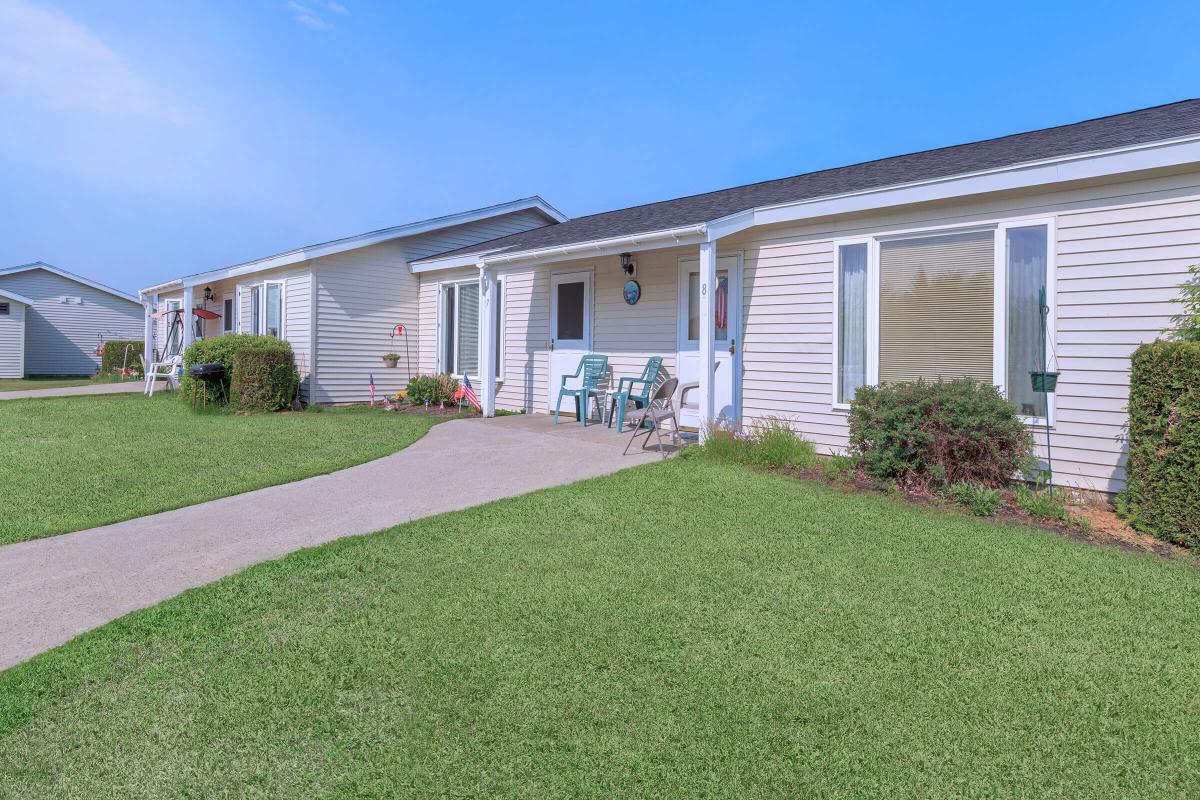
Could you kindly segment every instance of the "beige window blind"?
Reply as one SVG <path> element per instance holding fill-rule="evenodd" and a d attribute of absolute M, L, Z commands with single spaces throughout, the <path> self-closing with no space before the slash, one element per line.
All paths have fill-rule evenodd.
<path fill-rule="evenodd" d="M 879 276 L 879 381 L 885 383 L 970 377 L 991 383 L 993 379 L 994 233 L 986 231 L 883 242 L 880 247 Z"/>

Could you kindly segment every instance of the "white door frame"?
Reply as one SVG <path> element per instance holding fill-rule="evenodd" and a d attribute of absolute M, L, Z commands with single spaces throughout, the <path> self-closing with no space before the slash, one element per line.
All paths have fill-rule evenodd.
<path fill-rule="evenodd" d="M 742 370 L 742 333 L 743 309 L 742 296 L 743 254 L 741 250 L 732 252 L 719 252 L 717 256 L 717 271 L 729 270 L 727 322 L 727 340 L 717 340 L 715 358 L 717 363 L 721 365 L 714 373 L 714 381 L 730 379 L 730 410 L 723 416 L 733 425 L 740 426 L 742 406 L 741 398 Z M 699 255 L 685 255 L 678 258 L 677 303 L 677 364 L 699 352 L 699 341 L 693 342 L 688 339 L 688 316 L 689 288 L 688 277 L 691 272 L 699 272 Z M 727 364 L 729 369 L 728 378 L 719 374 Z"/>
<path fill-rule="evenodd" d="M 593 345 L 594 323 L 594 266 L 579 269 L 552 272 L 550 276 L 548 297 L 549 311 L 549 330 L 547 406 L 551 414 L 554 412 L 560 386 L 560 376 L 562 372 L 555 369 L 556 354 L 569 353 L 576 354 L 576 365 L 580 356 L 590 353 Z M 585 286 L 583 330 L 584 338 L 579 340 L 557 340 L 557 286 L 562 283 L 571 283 L 583 281 Z"/>

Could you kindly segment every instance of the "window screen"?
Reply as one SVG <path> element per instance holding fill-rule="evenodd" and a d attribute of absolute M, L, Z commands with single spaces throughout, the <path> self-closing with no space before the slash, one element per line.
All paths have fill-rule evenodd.
<path fill-rule="evenodd" d="M 879 378 L 881 383 L 970 377 L 991 383 L 993 379 L 994 233 L 986 231 L 883 242 L 880 246 L 879 339 Z"/>
<path fill-rule="evenodd" d="M 582 340 L 584 336 L 584 317 L 585 285 L 583 281 L 557 284 L 557 303 L 556 312 L 557 316 L 556 333 L 556 338 L 560 340 Z"/>
<path fill-rule="evenodd" d="M 866 383 L 867 336 L 868 247 L 864 242 L 839 247 L 838 258 L 838 365 L 839 371 L 838 402 L 849 403 L 854 397 L 856 390 Z"/>
<path fill-rule="evenodd" d="M 479 361 L 479 291 L 477 282 L 457 285 L 458 307 L 456 330 L 457 341 L 456 352 L 457 357 L 454 372 L 458 374 L 478 375 Z"/>
<path fill-rule="evenodd" d="M 1047 230 L 1045 225 L 1008 229 L 1006 243 L 1007 267 L 1007 393 L 1018 412 L 1026 416 L 1044 418 L 1046 414 L 1045 394 L 1033 392 L 1030 372 L 1044 370 L 1045 362 L 1041 325 L 1041 307 L 1047 283 Z"/>
<path fill-rule="evenodd" d="M 10 315 L 10 304 L 7 302 L 0 302 L 0 316 L 6 316 Z"/>

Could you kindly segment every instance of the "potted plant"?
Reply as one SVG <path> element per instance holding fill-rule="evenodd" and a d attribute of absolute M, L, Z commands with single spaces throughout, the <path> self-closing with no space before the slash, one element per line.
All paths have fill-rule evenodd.
<path fill-rule="evenodd" d="M 387 368 L 396 368 L 398 363 L 399 355 L 400 354 L 394 353 L 383 354 L 382 358 Z"/>

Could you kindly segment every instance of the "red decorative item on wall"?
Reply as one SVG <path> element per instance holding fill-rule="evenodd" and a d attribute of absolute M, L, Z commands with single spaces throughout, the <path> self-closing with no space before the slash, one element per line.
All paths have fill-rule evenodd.
<path fill-rule="evenodd" d="M 718 329 L 726 329 L 728 305 L 727 279 L 719 279 L 715 297 L 715 310 L 714 315 L 715 327 Z"/>

